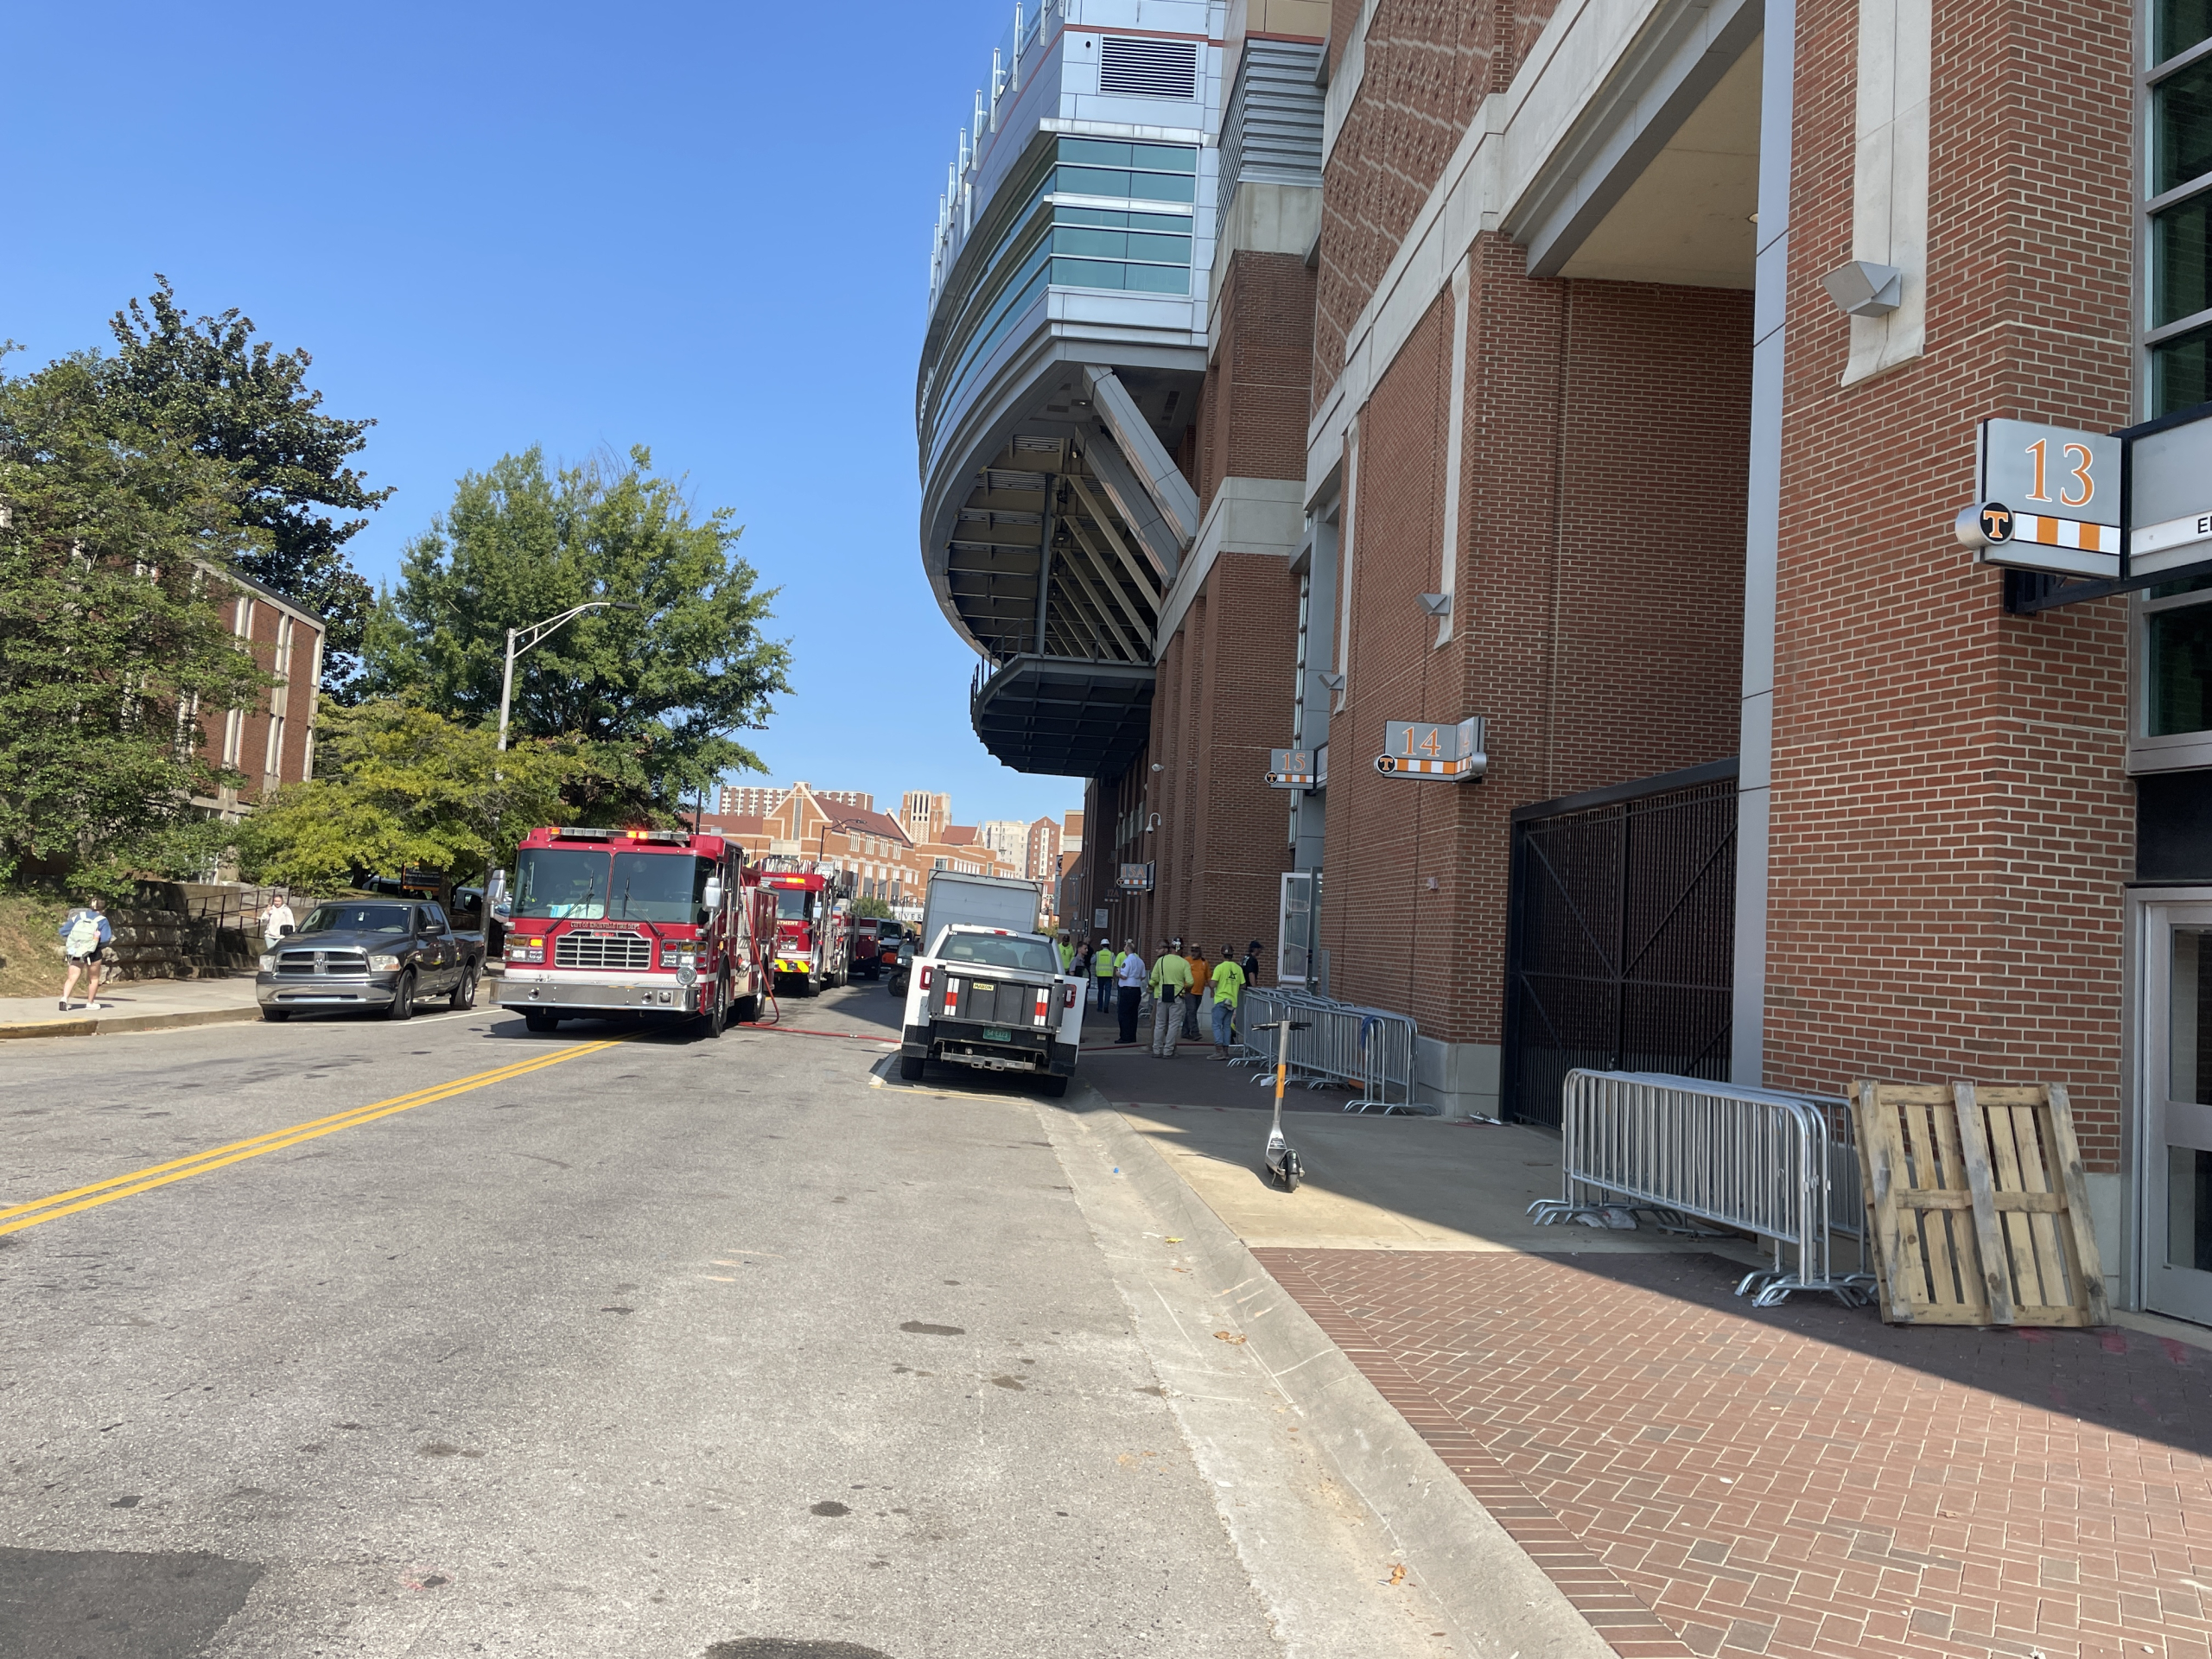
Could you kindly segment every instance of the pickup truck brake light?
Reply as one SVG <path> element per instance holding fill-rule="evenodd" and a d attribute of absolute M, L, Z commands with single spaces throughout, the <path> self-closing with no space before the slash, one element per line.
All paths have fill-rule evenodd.
<path fill-rule="evenodd" d="M 925 991 L 930 989 L 932 984 L 934 970 L 932 967 L 925 965 L 919 969 L 919 988 Z"/>
<path fill-rule="evenodd" d="M 1071 1007 L 1075 1006 L 1077 990 L 1077 985 L 1071 980 L 1064 988 L 1062 1001 L 1062 1007 Z"/>

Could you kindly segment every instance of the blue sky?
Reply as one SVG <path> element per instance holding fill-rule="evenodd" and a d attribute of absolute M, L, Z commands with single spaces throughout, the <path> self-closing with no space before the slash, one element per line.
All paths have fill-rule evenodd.
<path fill-rule="evenodd" d="M 1030 817 L 1079 805 L 1078 782 L 1015 774 L 984 753 L 966 719 L 972 656 L 944 622 L 920 572 L 912 406 L 931 226 L 956 130 L 1012 16 L 1012 0 L 928 0 L 928 3 L 285 6 L 216 2 L 200 5 L 25 6 L 11 13 L 0 149 L 10 157 L 8 226 L 0 252 L 0 334 L 25 346 L 13 369 L 108 340 L 105 318 L 164 271 L 194 313 L 240 307 L 279 347 L 306 346 L 330 413 L 378 419 L 363 466 L 398 492 L 350 548 L 372 582 L 392 576 L 401 546 L 447 504 L 456 476 L 535 442 L 563 459 L 645 442 L 661 468 L 688 473 L 700 507 L 733 506 L 797 655 L 796 690 L 754 743 L 777 781 L 872 790 L 881 805 L 908 786 L 949 790 L 957 818 Z"/>

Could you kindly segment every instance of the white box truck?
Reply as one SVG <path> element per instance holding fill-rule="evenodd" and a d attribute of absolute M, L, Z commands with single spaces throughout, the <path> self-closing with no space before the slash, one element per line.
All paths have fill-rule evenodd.
<path fill-rule="evenodd" d="M 1048 1096 L 1061 1096 L 1076 1066 L 1083 1014 L 1081 982 L 1062 969 L 1053 940 L 1038 930 L 1042 893 L 1037 882 L 942 870 L 931 875 L 903 1014 L 900 1075 L 918 1081 L 929 1059 L 1034 1077 Z"/>

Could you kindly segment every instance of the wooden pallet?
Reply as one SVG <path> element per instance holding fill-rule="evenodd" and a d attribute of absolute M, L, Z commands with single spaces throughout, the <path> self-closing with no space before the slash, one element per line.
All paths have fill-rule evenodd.
<path fill-rule="evenodd" d="M 1859 1157 L 1877 1263 L 1879 1308 L 1890 1323 L 2083 1326 L 2109 1322 L 2101 1262 L 2089 1216 L 2084 1173 L 2063 1085 L 1902 1085 L 1861 1081 L 1852 1089 Z"/>

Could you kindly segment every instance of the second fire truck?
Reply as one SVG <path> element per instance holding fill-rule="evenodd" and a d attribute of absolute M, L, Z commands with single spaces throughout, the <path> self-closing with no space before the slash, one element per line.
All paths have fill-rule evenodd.
<path fill-rule="evenodd" d="M 854 877 L 828 862 L 772 854 L 760 862 L 761 888 L 774 894 L 777 909 L 772 964 L 779 988 L 787 987 L 805 995 L 847 982 L 849 979 Z"/>

